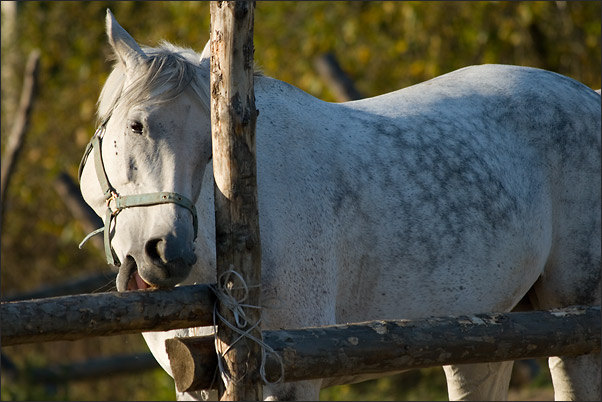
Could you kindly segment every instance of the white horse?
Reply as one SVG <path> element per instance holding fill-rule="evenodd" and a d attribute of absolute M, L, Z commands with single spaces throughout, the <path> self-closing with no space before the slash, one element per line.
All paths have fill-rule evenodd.
<path fill-rule="evenodd" d="M 566 76 L 533 68 L 501 65 L 484 65 L 464 68 L 408 88 L 369 99 L 338 104 L 323 102 L 282 81 L 255 75 L 256 104 L 259 112 L 256 129 L 257 172 L 262 256 L 263 329 L 293 328 L 372 320 L 511 311 L 525 295 L 535 309 L 600 304 L 600 162 L 601 102 L 599 94 Z M 200 54 L 168 44 L 155 48 L 141 48 L 108 11 L 106 31 L 117 61 L 100 95 L 98 114 L 101 127 L 82 162 L 81 193 L 100 216 L 121 201 L 119 214 L 107 217 L 105 236 L 108 260 L 119 265 L 117 290 L 215 282 L 215 246 L 209 103 L 209 46 Z M 513 362 L 444 366 L 450 399 L 503 400 L 506 396 Z M 556 399 L 600 400 L 600 353 L 594 355 L 549 358 Z M 318 399 L 320 387 L 331 382 L 318 380 L 264 386 L 265 399 Z M 168 336 L 189 334 L 189 330 L 144 334 L 151 349 L 166 371 L 171 372 L 162 341 Z M 164 203 L 153 202 L 157 195 L 169 195 Z M 198 214 L 198 236 L 196 232 L 195 203 Z"/>

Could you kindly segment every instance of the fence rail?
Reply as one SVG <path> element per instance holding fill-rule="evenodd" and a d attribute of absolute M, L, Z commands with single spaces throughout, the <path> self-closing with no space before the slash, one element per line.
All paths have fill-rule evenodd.
<path fill-rule="evenodd" d="M 215 301 L 214 295 L 209 285 L 180 286 L 170 290 L 111 292 L 55 297 L 25 301 L 4 302 L 0 304 L 0 315 L 2 319 L 1 341 L 3 346 L 59 340 L 74 340 L 94 336 L 102 336 L 157 331 L 198 326 L 211 325 L 213 308 Z"/>
<path fill-rule="evenodd" d="M 576 306 L 560 310 L 486 314 L 452 317 L 439 317 L 411 320 L 377 321 L 291 330 L 263 331 L 264 341 L 280 355 L 284 364 L 284 382 L 380 373 L 452 364 L 481 363 L 563 355 L 568 356 L 585 354 L 600 351 L 601 335 L 600 306 L 592 307 Z M 166 345 L 178 391 L 189 391 L 209 388 L 216 363 L 212 337 L 167 339 Z M 280 373 L 280 367 L 268 359 L 266 369 L 267 380 L 276 381 Z"/>
<path fill-rule="evenodd" d="M 57 384 L 76 381 L 89 380 L 96 380 L 107 377 L 131 374 L 133 372 L 139 372 L 161 368 L 151 353 L 136 353 L 134 354 L 117 355 L 105 357 L 98 357 L 83 361 L 75 362 L 67 364 L 60 364 L 43 367 L 35 367 L 27 374 L 38 383 Z"/>

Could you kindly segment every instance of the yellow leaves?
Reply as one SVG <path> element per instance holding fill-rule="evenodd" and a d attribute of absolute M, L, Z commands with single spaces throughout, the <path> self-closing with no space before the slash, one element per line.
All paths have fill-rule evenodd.
<path fill-rule="evenodd" d="M 78 145 L 80 147 L 83 149 L 89 141 L 92 136 L 92 133 L 88 131 L 85 127 L 78 127 L 75 132 L 75 141 Z"/>
<path fill-rule="evenodd" d="M 413 6 L 409 4 L 405 6 L 407 7 L 402 7 L 401 12 L 403 18 L 402 23 L 406 28 L 407 29 L 413 29 L 416 22 L 416 13 Z"/>
<path fill-rule="evenodd" d="M 299 82 L 301 87 L 306 91 L 311 94 L 320 94 L 324 91 L 324 87 L 322 82 L 315 74 L 311 73 L 305 73 L 300 77 Z"/>
<path fill-rule="evenodd" d="M 424 72 L 425 68 L 425 62 L 421 60 L 412 61 L 409 67 L 409 73 L 410 75 L 415 77 L 422 76 Z"/>
<path fill-rule="evenodd" d="M 81 102 L 80 107 L 80 115 L 83 121 L 89 120 L 94 116 L 95 110 L 95 102 L 91 99 L 86 99 Z"/>
<path fill-rule="evenodd" d="M 524 4 L 519 4 L 517 10 L 518 17 L 520 18 L 521 22 L 523 25 L 527 25 L 531 23 L 532 21 L 533 16 L 533 12 L 532 5 L 527 4 L 523 3 Z"/>
<path fill-rule="evenodd" d="M 27 155 L 27 163 L 36 164 L 38 163 L 42 155 L 41 149 L 39 148 L 32 148 L 28 150 Z"/>
<path fill-rule="evenodd" d="M 517 46 L 522 45 L 525 39 L 525 36 L 518 32 L 513 31 L 515 32 L 511 32 L 508 38 L 509 42 L 514 46 Z"/>
<path fill-rule="evenodd" d="M 600 44 L 600 36 L 598 35 L 587 35 L 585 41 L 586 45 L 591 48 L 595 48 L 597 45 L 599 48 Z"/>
<path fill-rule="evenodd" d="M 390 14 L 394 12 L 395 6 L 394 2 L 390 1 L 385 1 L 381 4 L 383 12 L 386 14 Z"/>
<path fill-rule="evenodd" d="M 343 21 L 342 29 L 342 33 L 343 39 L 348 43 L 354 43 L 357 37 L 357 20 L 353 19 L 347 19 L 344 23 Z"/>
<path fill-rule="evenodd" d="M 364 65 L 370 61 L 371 54 L 371 50 L 369 46 L 365 45 L 359 45 L 357 49 L 357 58 L 360 64 Z"/>
<path fill-rule="evenodd" d="M 404 40 L 403 39 L 397 41 L 394 46 L 394 49 L 396 53 L 400 53 L 401 54 L 406 52 L 408 48 L 408 43 Z"/>
<path fill-rule="evenodd" d="M 437 56 L 442 50 L 442 38 L 439 36 L 433 36 L 429 41 L 428 52 L 429 50 L 429 55 L 436 60 L 437 60 Z M 433 64 L 435 63 L 430 63 Z"/>

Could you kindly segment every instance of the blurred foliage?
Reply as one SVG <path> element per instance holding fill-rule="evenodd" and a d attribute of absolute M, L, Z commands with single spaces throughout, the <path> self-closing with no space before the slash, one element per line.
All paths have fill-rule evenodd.
<path fill-rule="evenodd" d="M 333 95 L 313 67 L 313 59 L 322 52 L 332 51 L 361 91 L 369 97 L 414 84 L 470 64 L 499 63 L 534 66 L 565 74 L 595 88 L 600 88 L 601 55 L 600 2 L 375 2 L 258 2 L 255 23 L 255 57 L 265 74 L 288 82 L 324 100 L 334 101 Z M 2 69 L 11 68 L 21 73 L 29 50 L 39 48 L 42 52 L 39 92 L 24 149 L 9 190 L 1 239 L 1 294 L 34 288 L 81 274 L 107 268 L 100 253 L 90 246 L 78 251 L 77 244 L 85 234 L 54 190 L 54 181 L 59 172 L 66 171 L 74 177 L 84 148 L 94 129 L 95 101 L 110 70 L 104 27 L 105 9 L 110 7 L 122 25 L 142 44 L 154 45 L 163 39 L 201 51 L 209 36 L 209 12 L 207 2 L 27 2 L 18 4 L 14 43 L 2 43 Z M 145 399 L 173 399 L 172 382 L 161 370 L 149 374 L 65 385 L 54 397 L 44 394 L 47 389 L 15 384 L 2 384 L 2 400 L 69 399 L 81 400 L 98 399 L 140 400 Z M 146 350 L 140 335 L 14 347 L 5 351 L 21 366 L 62 362 L 106 354 Z M 368 385 L 362 384 L 323 393 L 325 398 L 353 399 L 352 392 L 364 399 L 441 398 L 415 388 L 415 394 L 400 394 L 392 377 Z M 2 151 L 13 120 L 11 113 L 21 86 L 21 77 L 2 80 Z M 441 391 L 441 373 L 435 369 L 405 374 L 417 385 L 438 374 L 439 384 L 431 386 Z"/>
<path fill-rule="evenodd" d="M 337 386 L 328 388 L 321 391 L 320 396 L 320 400 L 331 401 L 341 400 L 348 401 L 383 401 L 416 400 L 442 401 L 447 400 L 447 387 L 442 367 L 427 368 L 429 369 L 414 370 L 382 378 L 349 385 Z"/>
<path fill-rule="evenodd" d="M 321 390 L 320 399 L 330 401 L 340 400 L 351 401 L 421 401 L 425 400 L 434 401 L 447 401 L 447 387 L 444 373 L 441 366 L 417 370 L 412 370 L 398 374 L 356 384 L 337 386 Z M 546 358 L 536 360 L 515 362 L 510 385 L 509 400 L 553 400 L 552 384 Z"/>

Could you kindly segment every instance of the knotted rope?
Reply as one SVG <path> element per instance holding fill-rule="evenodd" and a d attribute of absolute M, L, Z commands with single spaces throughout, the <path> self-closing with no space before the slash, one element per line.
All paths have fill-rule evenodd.
<path fill-rule="evenodd" d="M 261 362 L 259 370 L 259 374 L 264 384 L 269 385 L 275 384 L 281 382 L 284 377 L 284 368 L 282 359 L 279 354 L 268 345 L 260 339 L 250 333 L 260 325 L 261 319 L 251 325 L 244 309 L 261 309 L 261 306 L 252 305 L 244 303 L 248 296 L 250 287 L 260 287 L 260 285 L 247 285 L 242 275 L 233 269 L 233 264 L 229 269 L 221 274 L 218 278 L 217 285 L 211 287 L 221 305 L 231 311 L 234 317 L 234 323 L 230 322 L 219 313 L 216 302 L 213 313 L 213 323 L 216 329 L 214 335 L 216 351 L 218 352 L 218 370 L 223 381 L 227 388 L 234 380 L 224 367 L 223 358 L 238 341 L 245 338 L 259 345 L 261 349 Z M 217 321 L 218 319 L 234 332 L 239 335 L 228 347 L 224 352 L 220 350 L 221 343 L 217 340 Z M 265 366 L 268 355 L 272 355 L 278 362 L 280 369 L 280 375 L 277 380 L 272 382 L 267 379 L 265 371 Z M 233 290 L 243 290 L 241 297 L 237 298 L 233 295 Z M 241 283 L 238 287 L 233 286 L 235 280 Z M 229 282 L 231 286 L 226 286 Z M 241 377 L 245 377 L 246 373 Z"/>

